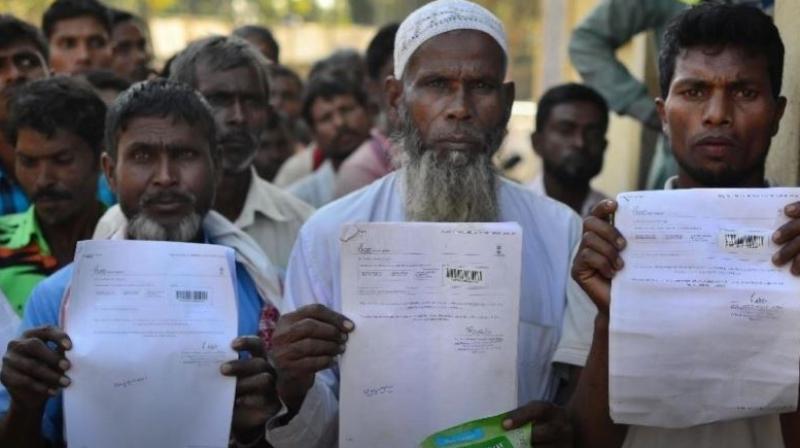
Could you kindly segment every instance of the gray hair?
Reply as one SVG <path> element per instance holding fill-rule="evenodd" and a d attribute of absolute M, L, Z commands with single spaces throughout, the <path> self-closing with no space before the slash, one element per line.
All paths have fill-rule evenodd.
<path fill-rule="evenodd" d="M 194 41 L 176 55 L 170 67 L 170 79 L 176 81 L 184 83 L 196 88 L 198 84 L 197 73 L 197 66 L 204 63 L 211 69 L 217 71 L 223 71 L 241 67 L 249 67 L 255 70 L 260 83 L 263 87 L 265 94 L 269 95 L 269 77 L 267 69 L 269 62 L 253 45 L 238 37 L 232 36 L 221 36 L 217 35 Z"/>

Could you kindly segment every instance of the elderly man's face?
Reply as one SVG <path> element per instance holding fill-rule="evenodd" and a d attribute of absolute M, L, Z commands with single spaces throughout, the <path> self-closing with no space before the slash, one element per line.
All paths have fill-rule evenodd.
<path fill-rule="evenodd" d="M 246 65 L 223 71 L 214 70 L 205 63 L 201 63 L 196 66 L 197 90 L 205 96 L 212 108 L 217 129 L 217 137 L 222 156 L 222 168 L 226 174 L 237 174 L 249 169 L 255 156 L 259 136 L 266 125 L 269 114 L 267 86 L 263 86 L 255 69 Z"/>
<path fill-rule="evenodd" d="M 680 167 L 679 182 L 682 187 L 732 187 L 759 186 L 763 184 L 764 166 L 771 139 L 777 132 L 786 104 L 785 98 L 775 98 L 772 93 L 765 56 L 752 54 L 735 47 L 714 48 L 696 47 L 684 51 L 676 58 L 675 71 L 666 100 L 657 99 L 657 104 L 664 128 Z"/>
<path fill-rule="evenodd" d="M 452 31 L 431 39 L 422 45 L 409 60 L 402 80 L 388 79 L 386 86 L 390 107 L 403 148 L 406 183 L 406 215 L 410 220 L 455 222 L 492 221 L 498 217 L 499 206 L 496 191 L 496 176 L 491 163 L 491 156 L 501 145 L 514 96 L 514 83 L 504 83 L 505 56 L 501 48 L 489 35 L 476 31 Z"/>
<path fill-rule="evenodd" d="M 197 237 L 202 219 L 212 205 L 215 185 L 214 165 L 209 143 L 205 137 L 206 133 L 195 126 L 171 117 L 139 117 L 131 120 L 119 134 L 116 162 L 107 155 L 103 155 L 103 167 L 112 188 L 117 194 L 121 208 L 129 220 L 129 236 L 134 239 L 188 241 Z"/>
<path fill-rule="evenodd" d="M 509 117 L 514 95 L 513 83 L 504 83 L 504 54 L 500 46 L 487 34 L 476 31 L 452 31 L 434 38 L 421 45 L 410 59 L 403 76 L 402 98 L 398 98 L 390 92 L 390 99 L 395 107 L 405 107 L 412 126 L 418 130 L 424 149 L 437 152 L 440 157 L 448 157 L 446 153 L 459 152 L 468 156 L 480 153 L 495 152 L 500 141 L 492 142 L 491 134 L 502 134 Z"/>
<path fill-rule="evenodd" d="M 50 47 L 50 65 L 55 73 L 64 74 L 76 74 L 96 69 L 107 69 L 111 67 L 112 53 L 109 33 L 98 20 L 91 16 L 80 16 L 58 21 L 55 25 L 49 41 Z"/>

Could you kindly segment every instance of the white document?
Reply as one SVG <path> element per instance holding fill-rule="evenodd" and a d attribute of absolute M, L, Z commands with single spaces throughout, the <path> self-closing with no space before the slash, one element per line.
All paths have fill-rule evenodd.
<path fill-rule="evenodd" d="M 800 279 L 790 274 L 788 267 L 776 268 L 770 258 L 779 249 L 772 241 L 772 234 L 787 221 L 783 207 L 800 199 L 800 188 L 772 188 L 768 189 L 705 189 L 622 193 L 614 222 L 629 244 L 622 254 L 626 267 L 613 279 L 611 293 L 609 388 L 611 418 L 618 423 L 675 428 L 726 420 L 793 411 L 797 406 L 800 357 Z"/>
<path fill-rule="evenodd" d="M 220 364 L 238 358 L 230 344 L 237 335 L 237 308 L 234 279 L 234 255 L 232 249 L 208 244 L 96 240 L 79 242 L 76 251 L 74 273 L 62 318 L 65 330 L 72 340 L 73 349 L 65 353 L 72 366 L 68 373 L 73 383 L 64 390 L 65 432 L 69 446 L 79 448 L 159 448 L 224 448 L 228 446 L 236 379 L 220 374 Z"/>
<path fill-rule="evenodd" d="M 460 423 L 513 410 L 517 403 L 517 361 L 522 231 L 515 223 L 471 224 L 392 223 L 344 225 L 341 236 L 342 312 L 356 324 L 341 361 L 340 418 L 340 447 L 369 447 L 406 448 L 418 446 L 428 435 Z"/>

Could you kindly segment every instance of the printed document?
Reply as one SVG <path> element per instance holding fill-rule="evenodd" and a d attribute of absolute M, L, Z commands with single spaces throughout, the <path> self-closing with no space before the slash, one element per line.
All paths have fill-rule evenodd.
<path fill-rule="evenodd" d="M 341 363 L 340 414 L 340 448 L 368 447 L 406 448 L 417 446 L 430 434 L 463 422 L 510 411 L 517 406 L 517 362 L 522 230 L 513 223 L 470 224 L 409 223 L 366 223 L 343 226 L 341 237 L 342 312 L 355 322 L 355 331 L 351 333 Z"/>
<path fill-rule="evenodd" d="M 615 224 L 628 243 L 622 254 L 626 266 L 612 280 L 609 349 L 609 388 L 611 417 L 617 423 L 676 428 L 728 420 L 793 411 L 797 406 L 800 359 L 800 280 L 789 272 L 789 266 L 776 268 L 770 260 L 779 247 L 772 242 L 772 234 L 788 220 L 783 207 L 800 200 L 799 188 L 773 188 L 765 189 L 705 189 L 620 193 Z"/>
<path fill-rule="evenodd" d="M 65 330 L 72 340 L 74 348 L 65 353 L 72 366 L 68 373 L 73 383 L 64 390 L 65 429 L 68 446 L 80 448 L 134 447 L 207 448 L 228 447 L 236 379 L 220 374 L 220 364 L 238 358 L 231 345 L 238 331 L 233 249 L 217 245 L 139 241 L 80 241 L 76 250 L 74 274 L 62 315 Z"/>

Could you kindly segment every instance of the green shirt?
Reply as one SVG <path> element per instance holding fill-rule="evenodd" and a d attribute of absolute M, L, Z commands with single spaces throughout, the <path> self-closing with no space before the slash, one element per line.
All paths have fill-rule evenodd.
<path fill-rule="evenodd" d="M 26 212 L 0 216 L 0 288 L 17 314 L 22 315 L 28 297 L 35 286 L 42 280 L 57 270 L 58 263 L 55 257 L 51 254 L 50 248 L 38 224 L 34 210 L 34 206 L 30 206 Z"/>

